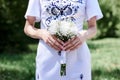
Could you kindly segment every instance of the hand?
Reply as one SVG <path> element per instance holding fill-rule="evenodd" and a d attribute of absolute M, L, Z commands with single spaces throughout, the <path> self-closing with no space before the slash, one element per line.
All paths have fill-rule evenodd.
<path fill-rule="evenodd" d="M 84 41 L 85 41 L 85 37 L 84 36 L 80 34 L 81 35 L 76 36 L 73 38 L 67 41 L 64 45 L 64 50 L 67 51 L 71 51 L 76 49 L 80 47 L 80 44 L 81 46 Z"/>
<path fill-rule="evenodd" d="M 63 45 L 64 43 L 60 40 L 54 36 L 50 34 L 47 30 L 43 29 L 41 29 L 41 37 L 45 43 L 46 43 L 53 48 L 59 51 L 61 51 L 63 49 Z"/>

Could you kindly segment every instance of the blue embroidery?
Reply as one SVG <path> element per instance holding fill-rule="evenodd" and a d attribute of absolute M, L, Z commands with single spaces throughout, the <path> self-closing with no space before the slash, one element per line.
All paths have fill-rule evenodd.
<path fill-rule="evenodd" d="M 39 80 L 39 75 L 37 73 L 37 80 Z"/>
<path fill-rule="evenodd" d="M 83 3 L 82 0 L 78 0 L 78 2 L 82 4 Z"/>
<path fill-rule="evenodd" d="M 80 74 L 80 80 L 83 80 L 83 74 Z"/>
<path fill-rule="evenodd" d="M 45 6 L 46 8 L 46 10 L 50 16 L 47 18 L 45 23 L 47 24 L 45 25 L 50 25 L 48 24 L 52 21 L 50 20 L 54 20 L 58 19 L 63 20 L 68 18 L 72 20 L 73 21 L 75 21 L 75 19 L 76 18 L 72 17 L 69 16 L 74 15 L 78 12 L 79 6 L 78 6 L 74 4 L 70 2 L 72 1 L 64 0 L 61 1 L 57 0 L 49 0 L 50 2 L 51 3 L 47 6 Z M 80 4 L 82 1 L 83 0 L 79 0 Z"/>

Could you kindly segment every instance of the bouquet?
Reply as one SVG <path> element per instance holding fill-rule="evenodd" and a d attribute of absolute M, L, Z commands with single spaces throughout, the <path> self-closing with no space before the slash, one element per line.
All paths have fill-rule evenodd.
<path fill-rule="evenodd" d="M 78 32 L 78 29 L 76 25 L 73 21 L 69 20 L 52 20 L 50 24 L 49 25 L 48 31 L 53 35 L 55 36 L 64 42 L 65 42 L 74 37 L 77 36 Z M 61 66 L 60 75 L 63 76 L 67 75 L 66 74 L 66 51 L 59 51 L 59 55 L 61 56 L 61 62 L 60 60 Z"/>
<path fill-rule="evenodd" d="M 58 38 L 64 42 L 65 42 L 72 38 L 78 34 L 78 28 L 77 28 L 75 23 L 73 21 L 67 20 L 52 20 L 50 24 L 49 25 L 48 31 L 53 35 L 54 35 Z"/>

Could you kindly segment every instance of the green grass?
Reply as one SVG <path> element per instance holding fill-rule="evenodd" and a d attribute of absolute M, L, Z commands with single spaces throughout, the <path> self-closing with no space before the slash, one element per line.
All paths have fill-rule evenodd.
<path fill-rule="evenodd" d="M 34 51 L 18 54 L 17 53 L 13 54 L 6 53 L 0 54 L 0 80 L 36 80 L 34 79 L 35 77 L 35 61 L 36 51 L 35 53 L 37 46 L 35 45 L 33 45 L 29 47 L 32 47 L 32 51 L 33 49 Z"/>
<path fill-rule="evenodd" d="M 120 38 L 116 39 L 112 38 L 106 38 L 108 39 L 96 40 L 92 41 L 88 41 L 88 43 L 92 56 L 92 73 L 93 79 L 91 80 L 120 80 Z M 35 74 L 35 61 L 36 51 L 37 45 L 30 45 L 30 47 L 32 50 L 32 52 L 27 53 L 11 54 L 8 53 L 0 54 L 0 80 L 34 80 Z"/>
<path fill-rule="evenodd" d="M 108 38 L 110 39 L 106 39 L 100 40 L 91 41 L 87 42 L 89 43 L 89 45 L 92 55 L 92 66 L 93 80 L 120 80 L 120 39 L 114 39 L 110 38 L 112 39 Z"/>

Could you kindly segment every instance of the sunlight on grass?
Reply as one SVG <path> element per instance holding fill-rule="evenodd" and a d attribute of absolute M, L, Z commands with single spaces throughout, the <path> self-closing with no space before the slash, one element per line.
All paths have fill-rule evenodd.
<path fill-rule="evenodd" d="M 25 53 L 19 54 L 10 54 L 6 53 L 4 54 L 0 54 L 0 80 L 34 80 L 35 68 L 35 53 L 30 53 L 26 54 L 28 53 L 24 54 Z"/>
<path fill-rule="evenodd" d="M 114 39 L 110 38 L 112 39 L 106 39 L 100 40 L 90 41 L 88 42 L 92 55 L 92 64 L 93 76 L 93 80 L 120 80 L 120 75 L 119 77 L 120 71 L 120 53 L 119 55 L 120 51 L 120 39 Z"/>
<path fill-rule="evenodd" d="M 106 38 L 108 39 L 96 40 L 92 40 L 94 41 L 89 40 L 88 43 L 91 52 L 92 58 L 92 69 L 93 79 L 91 80 L 120 80 L 120 38 L 116 39 L 112 38 Z M 10 54 L 8 53 L 0 54 L 0 80 L 35 80 L 35 59 L 37 46 L 36 44 L 32 44 L 28 46 L 32 49 L 30 50 L 32 51 L 19 54 Z"/>

